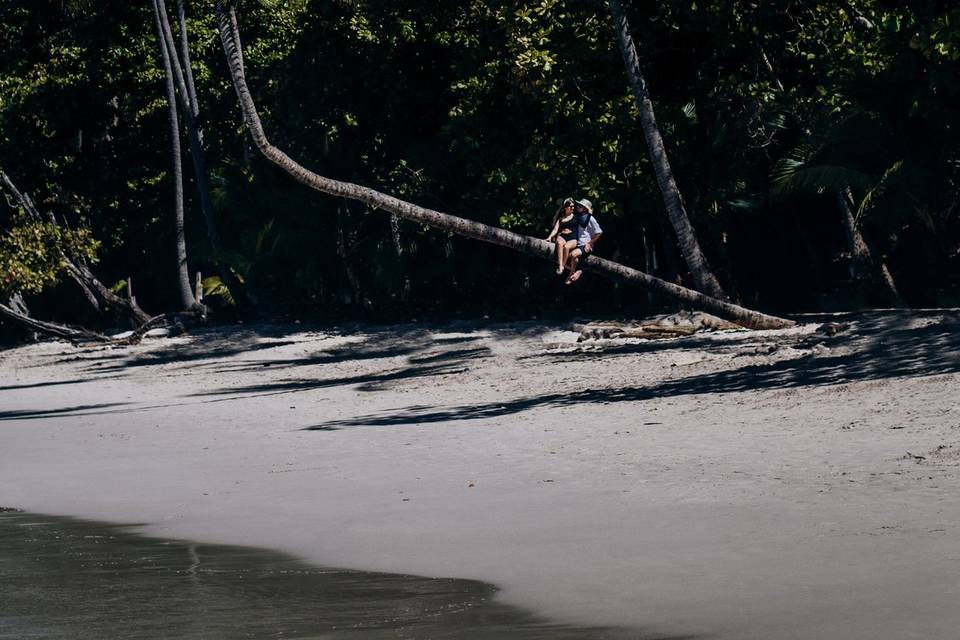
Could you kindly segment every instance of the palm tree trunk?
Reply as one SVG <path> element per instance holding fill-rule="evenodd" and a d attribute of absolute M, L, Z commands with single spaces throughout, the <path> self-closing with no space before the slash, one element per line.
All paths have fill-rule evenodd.
<path fill-rule="evenodd" d="M 304 185 L 327 194 L 356 200 L 399 217 L 470 238 L 502 246 L 552 262 L 555 258 L 553 245 L 541 239 L 521 235 L 477 222 L 422 207 L 360 185 L 330 179 L 306 169 L 270 143 L 265 134 L 244 75 L 239 46 L 240 42 L 232 7 L 223 0 L 217 0 L 216 7 L 218 26 L 228 65 L 246 125 L 253 141 L 264 156 Z M 656 278 L 646 273 L 592 255 L 582 259 L 580 264 L 585 268 L 644 287 L 691 307 L 704 310 L 750 328 L 764 329 L 794 326 L 792 321 L 756 312 Z"/>
<path fill-rule="evenodd" d="M 637 53 L 620 0 L 608 0 L 618 41 L 631 87 L 639 110 L 641 127 L 643 131 L 651 161 L 669 220 L 676 234 L 682 254 L 693 279 L 696 289 L 713 297 L 722 299 L 726 298 L 701 249 L 679 193 L 659 130 L 645 81 L 641 73 Z"/>
<path fill-rule="evenodd" d="M 186 25 L 184 0 L 177 0 L 178 24 L 180 31 L 180 51 L 178 56 L 164 0 L 158 0 L 159 13 L 167 48 L 171 53 L 175 84 L 185 124 L 194 171 L 199 202 L 213 256 L 213 261 L 222 281 L 228 288 L 240 307 L 245 307 L 256 303 L 241 281 L 223 260 L 224 252 L 218 225 L 212 202 L 203 152 L 203 131 L 198 122 L 200 113 L 189 51 L 189 38 Z"/>
<path fill-rule="evenodd" d="M 190 102 L 193 108 L 193 114 L 194 118 L 199 117 L 199 105 L 195 86 L 191 60 L 189 50 L 189 39 L 186 26 L 185 7 L 185 0 L 177 0 L 177 13 L 178 25 L 180 32 L 180 60 L 184 71 L 187 91 Z M 202 129 L 198 124 L 197 131 L 201 144 L 203 141 Z"/>
<path fill-rule="evenodd" d="M 849 187 L 842 190 L 836 190 L 835 196 L 841 211 L 843 225 L 851 256 L 855 278 L 866 277 L 873 279 L 876 285 L 895 307 L 902 305 L 902 300 L 891 274 L 883 258 L 874 258 L 857 224 L 851 208 L 853 197 Z"/>
<path fill-rule="evenodd" d="M 195 121 L 199 115 L 199 110 L 189 62 L 188 39 L 185 22 L 181 22 L 181 55 L 178 55 L 168 17 L 164 0 L 154 0 L 156 4 L 163 40 L 170 59 L 170 65 L 173 73 L 171 78 L 182 111 L 193 163 L 200 206 L 206 224 L 208 239 L 215 254 L 223 253 L 212 204 L 202 149 L 202 132 Z M 181 1 L 179 9 L 183 12 L 183 6 Z"/>
<path fill-rule="evenodd" d="M 174 189 L 174 223 L 177 263 L 177 273 L 178 289 L 181 305 L 185 311 L 197 306 L 191 287 L 187 262 L 184 222 L 184 202 L 177 102 L 172 69 L 170 50 L 165 39 L 158 0 L 153 1 L 159 48 L 164 69 L 171 135 L 171 153 L 173 165 Z"/>

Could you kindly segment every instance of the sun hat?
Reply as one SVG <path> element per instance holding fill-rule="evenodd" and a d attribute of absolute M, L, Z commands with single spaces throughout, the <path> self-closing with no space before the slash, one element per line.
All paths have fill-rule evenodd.
<path fill-rule="evenodd" d="M 592 215 L 593 209 L 592 202 L 585 198 L 575 202 L 588 210 Z"/>

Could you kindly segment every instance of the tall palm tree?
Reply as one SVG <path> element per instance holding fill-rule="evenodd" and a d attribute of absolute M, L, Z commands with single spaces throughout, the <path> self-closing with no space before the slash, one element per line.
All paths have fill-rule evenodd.
<path fill-rule="evenodd" d="M 367 187 L 324 177 L 302 166 L 270 142 L 266 136 L 244 74 L 239 37 L 232 3 L 216 0 L 217 22 L 229 69 L 247 128 L 255 145 L 266 158 L 304 185 L 326 194 L 356 200 L 399 217 L 463 236 L 495 244 L 551 261 L 555 260 L 553 246 L 545 241 L 415 205 Z M 777 328 L 793 326 L 792 321 L 767 315 L 688 289 L 614 262 L 589 255 L 581 264 L 586 268 L 635 284 L 666 296 L 684 305 L 705 310 L 751 328 Z"/>
<path fill-rule="evenodd" d="M 664 144 L 655 116 L 651 99 L 643 76 L 640 69 L 638 57 L 627 19 L 620 0 L 608 0 L 618 43 L 640 116 L 640 122 L 646 142 L 651 162 L 662 197 L 668 218 L 676 234 L 678 243 L 697 290 L 716 298 L 725 299 L 725 294 L 709 265 L 702 251 L 684 205 L 669 162 Z"/>
<path fill-rule="evenodd" d="M 187 29 L 184 0 L 177 0 L 177 19 L 180 36 L 178 52 L 164 0 L 156 0 L 164 40 L 170 60 L 176 92 L 186 131 L 201 211 L 206 227 L 208 240 L 213 251 L 213 260 L 220 275 L 219 281 L 231 291 L 232 298 L 244 305 L 254 302 L 242 284 L 224 260 L 224 251 L 213 206 L 203 152 L 203 131 L 199 124 L 200 112 L 189 50 L 189 37 Z"/>
<path fill-rule="evenodd" d="M 195 309 L 198 305 L 190 284 L 185 237 L 183 184 L 178 110 L 171 56 L 166 40 L 158 0 L 152 0 L 158 39 L 159 52 L 165 75 L 165 85 L 171 136 L 171 155 L 174 184 L 174 222 L 177 268 L 177 280 L 180 303 L 184 310 Z"/>

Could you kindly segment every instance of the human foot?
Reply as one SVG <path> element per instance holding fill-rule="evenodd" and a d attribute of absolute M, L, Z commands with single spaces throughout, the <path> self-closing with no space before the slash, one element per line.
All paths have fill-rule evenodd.
<path fill-rule="evenodd" d="M 571 274 L 565 282 L 568 285 L 576 282 L 580 278 L 582 274 L 582 270 L 577 270 Z"/>

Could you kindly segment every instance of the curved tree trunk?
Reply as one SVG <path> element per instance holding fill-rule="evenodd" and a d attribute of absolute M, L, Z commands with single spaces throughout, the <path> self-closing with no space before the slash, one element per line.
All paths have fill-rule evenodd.
<path fill-rule="evenodd" d="M 149 320 L 151 316 L 142 310 L 135 301 L 121 297 L 102 284 L 86 264 L 69 261 L 66 265 L 67 270 L 75 280 L 87 289 L 93 292 L 108 306 L 118 310 L 128 316 L 135 326 L 141 325 Z"/>
<path fill-rule="evenodd" d="M 176 93 L 174 83 L 170 49 L 166 41 L 161 16 L 161 11 L 157 0 L 153 0 L 153 5 L 159 45 L 165 76 L 171 135 L 171 152 L 173 167 L 175 205 L 174 212 L 177 264 L 178 290 L 182 308 L 186 310 L 194 308 L 197 304 L 192 291 L 188 270 L 185 240 L 182 170 Z"/>
<path fill-rule="evenodd" d="M 521 235 L 477 222 L 421 207 L 366 187 L 323 177 L 303 167 L 269 142 L 265 134 L 245 79 L 239 46 L 239 34 L 236 30 L 232 7 L 223 0 L 217 0 L 216 5 L 218 26 L 227 60 L 247 128 L 255 144 L 265 157 L 299 181 L 309 187 L 327 194 L 356 200 L 400 217 L 470 238 L 502 246 L 550 261 L 555 260 L 553 244 L 540 239 Z M 587 269 L 624 280 L 662 294 L 685 305 L 704 310 L 749 328 L 764 329 L 789 327 L 795 325 L 792 321 L 756 312 L 659 279 L 637 270 L 594 256 L 589 256 L 581 260 L 581 265 Z"/>
<path fill-rule="evenodd" d="M 608 0 L 618 41 L 631 87 L 639 110 L 641 127 L 644 134 L 652 165 L 668 217 L 675 232 L 684 259 L 694 281 L 695 288 L 711 296 L 722 299 L 726 297 L 717 279 L 713 273 L 700 247 L 684 206 L 670 166 L 661 134 L 658 127 L 645 81 L 641 73 L 637 53 L 620 0 Z"/>
<path fill-rule="evenodd" d="M 897 306 L 902 305 L 902 300 L 889 270 L 883 258 L 875 258 L 861 233 L 851 209 L 853 197 L 849 187 L 842 190 L 835 191 L 835 196 L 842 215 L 842 221 L 850 252 L 855 278 L 868 278 L 873 280 L 878 288 L 882 290 L 891 303 Z"/>

